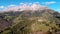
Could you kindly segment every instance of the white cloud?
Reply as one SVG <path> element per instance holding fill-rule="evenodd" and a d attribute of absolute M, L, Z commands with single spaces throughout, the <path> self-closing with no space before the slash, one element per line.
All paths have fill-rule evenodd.
<path fill-rule="evenodd" d="M 59 8 L 58 10 L 60 10 Z"/>
<path fill-rule="evenodd" d="M 35 2 L 37 3 L 20 3 L 20 5 L 19 6 L 15 5 L 13 5 L 13 4 L 6 7 L 3 11 L 16 11 L 27 10 L 34 10 L 32 11 L 38 10 L 42 10 L 48 8 L 45 6 L 43 6 L 38 3 L 40 2 Z M 21 10 L 18 10 L 19 9 Z"/>
<path fill-rule="evenodd" d="M 23 4 L 25 3 L 20 3 L 20 5 Z"/>
<path fill-rule="evenodd" d="M 10 4 L 12 5 L 9 5 L 2 10 L 4 11 L 8 11 L 17 9 L 17 5 L 16 5 Z"/>
<path fill-rule="evenodd" d="M 60 8 L 59 8 L 57 9 L 55 10 L 60 13 Z"/>
<path fill-rule="evenodd" d="M 10 5 L 8 6 L 17 6 L 12 4 Z"/>
<path fill-rule="evenodd" d="M 48 7 L 40 5 L 39 2 L 34 2 L 36 3 L 31 3 L 31 6 L 30 4 L 29 6 L 30 3 L 29 2 L 27 6 L 27 4 L 24 4 L 19 7 L 23 10 L 37 10 L 46 9 Z"/>
<path fill-rule="evenodd" d="M 4 6 L 0 6 L 0 8 L 4 8 Z"/>
<path fill-rule="evenodd" d="M 44 2 L 45 5 L 55 4 L 57 2 L 53 1 L 49 1 L 51 2 Z"/>

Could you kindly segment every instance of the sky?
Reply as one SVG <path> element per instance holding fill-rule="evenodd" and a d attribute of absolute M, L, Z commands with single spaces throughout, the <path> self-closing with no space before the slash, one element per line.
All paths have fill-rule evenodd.
<path fill-rule="evenodd" d="M 54 10 L 60 12 L 60 0 L 0 0 L 0 10 L 1 10 L 9 6 L 16 6 L 14 5 L 18 6 L 24 3 L 28 5 L 34 3 L 39 3 L 41 5 L 49 7 L 49 8 Z"/>

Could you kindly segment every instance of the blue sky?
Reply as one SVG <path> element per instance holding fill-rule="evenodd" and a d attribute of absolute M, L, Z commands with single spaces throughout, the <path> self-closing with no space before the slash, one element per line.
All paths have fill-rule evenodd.
<path fill-rule="evenodd" d="M 39 2 L 39 4 L 46 6 L 47 6 L 52 9 L 59 12 L 60 10 L 60 0 L 0 0 L 0 10 L 7 6 L 12 5 L 20 5 L 20 3 L 32 3 Z"/>

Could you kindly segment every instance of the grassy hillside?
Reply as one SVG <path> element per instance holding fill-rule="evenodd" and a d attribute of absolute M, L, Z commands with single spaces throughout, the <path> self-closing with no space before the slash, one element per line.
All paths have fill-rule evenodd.
<path fill-rule="evenodd" d="M 55 34 L 60 31 L 60 13 L 56 12 L 52 11 L 54 10 L 46 9 L 48 10 L 36 11 L 32 11 L 28 10 L 22 11 L 15 11 L 17 12 L 12 11 L 0 13 L 0 34 Z"/>

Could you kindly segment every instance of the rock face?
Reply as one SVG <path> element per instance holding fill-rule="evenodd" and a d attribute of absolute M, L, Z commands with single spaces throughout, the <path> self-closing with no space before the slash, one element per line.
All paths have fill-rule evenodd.
<path fill-rule="evenodd" d="M 34 11 L 30 10 L 18 11 L 8 11 L 0 13 L 0 33 L 3 34 L 54 34 L 59 32 L 60 30 L 60 13 L 54 11 L 50 9 L 45 9 L 43 10 L 38 10 Z"/>

